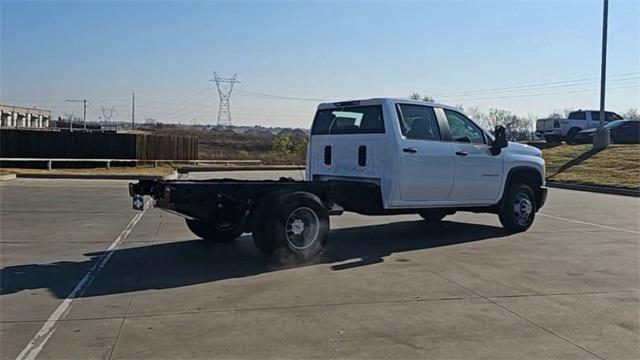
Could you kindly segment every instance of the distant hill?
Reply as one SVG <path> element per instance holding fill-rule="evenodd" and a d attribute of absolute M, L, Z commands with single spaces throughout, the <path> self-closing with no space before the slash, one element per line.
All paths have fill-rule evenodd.
<path fill-rule="evenodd" d="M 296 129 L 284 128 L 277 133 L 280 134 L 287 134 L 295 138 L 296 137 L 307 137 L 309 132 L 301 129 Z"/>
<path fill-rule="evenodd" d="M 308 129 L 294 128 L 270 127 L 265 127 L 256 125 L 251 127 L 249 126 L 232 126 L 231 128 L 234 132 L 243 133 L 249 132 L 253 133 L 264 132 L 269 132 L 275 135 L 280 133 L 284 131 L 291 134 L 291 133 L 296 132 L 299 134 L 304 134 L 308 135 L 309 131 Z"/>

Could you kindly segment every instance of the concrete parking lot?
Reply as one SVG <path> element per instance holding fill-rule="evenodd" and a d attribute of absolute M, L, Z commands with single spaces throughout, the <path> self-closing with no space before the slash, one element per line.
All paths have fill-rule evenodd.
<path fill-rule="evenodd" d="M 54 359 L 89 358 L 403 358 L 636 359 L 640 358 L 640 223 L 640 198 L 551 189 L 548 202 L 529 232 L 512 235 L 504 232 L 494 215 L 459 213 L 434 226 L 413 215 L 371 217 L 349 214 L 332 218 L 330 243 L 323 256 L 313 263 L 286 266 L 267 259 L 256 250 L 248 233 L 232 244 L 210 244 L 191 235 L 181 218 L 149 207 L 141 216 L 132 210 L 125 181 L 55 180 L 14 180 L 0 183 L 0 354 L 3 359 L 26 358 Z M 297 172 L 217 173 L 218 177 L 252 178 L 301 175 Z M 201 179 L 213 174 L 194 174 Z"/>

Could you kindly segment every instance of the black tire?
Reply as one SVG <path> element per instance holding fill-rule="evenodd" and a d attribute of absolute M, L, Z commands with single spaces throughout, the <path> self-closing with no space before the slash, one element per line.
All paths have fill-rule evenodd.
<path fill-rule="evenodd" d="M 327 243 L 329 234 L 329 216 L 328 211 L 319 198 L 311 193 L 303 192 L 292 192 L 278 195 L 265 200 L 257 212 L 253 230 L 254 241 L 259 250 L 268 255 L 275 255 L 282 260 L 286 260 L 292 257 L 298 260 L 307 260 L 319 254 Z"/>
<path fill-rule="evenodd" d="M 528 185 L 521 183 L 517 183 L 510 186 L 503 200 L 499 214 L 500 221 L 504 228 L 512 232 L 521 232 L 527 230 L 532 224 L 535 218 L 535 214 L 537 210 L 536 206 L 535 197 L 533 191 Z"/>
<path fill-rule="evenodd" d="M 272 242 L 272 238 L 268 235 L 268 226 L 271 214 L 275 205 L 283 201 L 282 197 L 288 194 L 287 192 L 277 192 L 272 194 L 262 201 L 262 203 L 257 208 L 253 217 L 252 234 L 256 247 L 263 253 L 267 255 L 272 255 L 276 247 Z"/>
<path fill-rule="evenodd" d="M 580 131 L 580 129 L 578 128 L 571 128 L 568 132 L 565 140 L 566 144 L 571 144 L 569 145 L 575 144 L 575 138 Z"/>
<path fill-rule="evenodd" d="M 229 242 L 235 240 L 242 234 L 244 230 L 238 220 L 234 222 L 229 222 L 211 223 L 195 220 L 185 219 L 187 227 L 198 237 L 209 241 L 222 242 Z"/>
<path fill-rule="evenodd" d="M 446 216 L 451 214 L 444 211 L 436 210 L 424 210 L 419 213 L 420 216 L 425 220 L 429 222 L 439 222 Z"/>

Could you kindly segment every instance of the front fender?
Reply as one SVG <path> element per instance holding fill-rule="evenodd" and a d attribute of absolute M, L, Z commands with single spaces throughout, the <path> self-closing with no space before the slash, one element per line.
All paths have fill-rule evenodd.
<path fill-rule="evenodd" d="M 546 185 L 545 175 L 545 163 L 543 158 L 526 155 L 511 155 L 509 161 L 505 161 L 505 173 L 507 174 L 503 179 L 497 202 L 502 198 L 506 188 L 513 174 L 518 171 L 524 170 L 535 171 L 540 180 L 541 187 Z"/>

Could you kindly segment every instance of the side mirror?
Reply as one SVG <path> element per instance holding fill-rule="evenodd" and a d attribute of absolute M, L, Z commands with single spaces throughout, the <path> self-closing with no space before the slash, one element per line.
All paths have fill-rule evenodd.
<path fill-rule="evenodd" d="M 504 127 L 502 126 L 496 126 L 494 132 L 495 139 L 492 143 L 491 149 L 490 149 L 492 154 L 494 155 L 498 155 L 501 153 L 501 149 L 506 147 L 508 146 L 508 142 L 506 138 L 506 131 Z"/>

